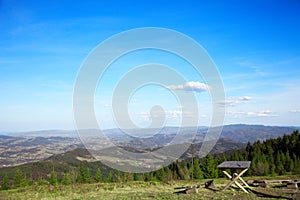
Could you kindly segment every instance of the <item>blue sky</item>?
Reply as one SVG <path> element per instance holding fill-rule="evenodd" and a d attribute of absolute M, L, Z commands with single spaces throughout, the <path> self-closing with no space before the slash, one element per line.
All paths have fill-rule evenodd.
<path fill-rule="evenodd" d="M 280 1 L 179 1 L 48 1 L 21 1 L 5 0 L 0 2 L 0 131 L 20 131 L 46 129 L 74 129 L 72 101 L 74 84 L 82 62 L 99 43 L 113 35 L 133 28 L 148 27 L 160 27 L 173 29 L 187 35 L 195 40 L 205 48 L 218 67 L 225 87 L 226 100 L 220 103 L 226 106 L 225 124 L 237 123 L 300 126 L 300 102 L 298 98 L 300 91 L 300 2 L 296 0 Z M 168 118 L 168 125 L 178 125 L 180 118 L 180 110 L 173 96 L 155 85 L 136 91 L 129 104 L 130 117 L 139 125 L 146 127 L 149 123 L 149 110 L 153 104 L 159 104 L 165 107 Z M 97 91 L 95 105 L 97 115 L 106 128 L 114 127 L 111 115 L 110 101 L 112 90 L 122 71 L 112 68 L 107 77 L 99 87 L 104 93 Z M 189 82 L 203 83 L 203 79 L 195 74 L 185 63 L 169 55 L 143 52 L 120 60 L 119 65 L 128 65 L 127 71 L 131 66 L 142 63 L 129 61 L 136 60 L 167 63 L 186 76 Z M 208 125 L 210 118 L 209 92 L 195 92 L 199 103 L 200 114 L 199 125 Z M 154 94 L 160 94 L 155 98 L 150 98 Z"/>

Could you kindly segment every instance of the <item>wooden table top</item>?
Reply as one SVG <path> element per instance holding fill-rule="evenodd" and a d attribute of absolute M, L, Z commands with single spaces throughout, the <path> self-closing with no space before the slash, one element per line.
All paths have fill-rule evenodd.
<path fill-rule="evenodd" d="M 251 161 L 226 161 L 217 166 L 217 168 L 222 169 L 245 169 L 250 167 Z"/>

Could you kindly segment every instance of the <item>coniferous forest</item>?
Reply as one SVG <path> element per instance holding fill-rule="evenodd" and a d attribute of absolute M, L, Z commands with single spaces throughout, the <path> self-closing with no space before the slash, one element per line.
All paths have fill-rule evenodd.
<path fill-rule="evenodd" d="M 54 166 L 49 166 L 51 169 L 49 173 L 40 173 L 40 176 L 32 176 L 32 169 L 19 167 L 15 167 L 13 173 L 6 173 L 5 171 L 0 173 L 1 183 L 1 189 L 3 190 L 31 185 L 42 185 L 47 184 L 56 185 L 60 184 L 65 185 L 84 183 L 109 182 L 147 181 L 157 181 L 166 182 L 176 180 L 205 179 L 223 177 L 221 171 L 217 169 L 217 165 L 226 160 L 247 160 L 252 161 L 251 166 L 246 175 L 251 176 L 272 176 L 290 174 L 300 174 L 300 135 L 298 131 L 295 131 L 291 134 L 275 139 L 269 139 L 265 141 L 259 141 L 247 144 L 246 148 L 234 150 L 223 154 L 213 155 L 209 154 L 202 159 L 196 158 L 185 160 L 177 161 L 154 172 L 141 174 L 133 173 L 125 173 L 110 169 L 103 170 L 102 168 L 82 160 L 77 166 L 74 162 L 74 168 L 69 171 L 58 169 Z"/>

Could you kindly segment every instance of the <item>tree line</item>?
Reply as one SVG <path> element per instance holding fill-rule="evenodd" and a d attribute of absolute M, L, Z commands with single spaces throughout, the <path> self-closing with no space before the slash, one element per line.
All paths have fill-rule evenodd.
<path fill-rule="evenodd" d="M 116 182 L 141 181 L 158 181 L 167 182 L 173 180 L 180 180 L 203 179 L 223 177 L 221 171 L 217 169 L 217 165 L 227 160 L 248 160 L 252 161 L 251 166 L 246 175 L 271 175 L 269 176 L 281 175 L 289 173 L 296 174 L 300 174 L 300 136 L 298 131 L 294 131 L 291 135 L 285 135 L 282 137 L 275 139 L 269 139 L 263 142 L 259 141 L 252 144 L 248 143 L 246 147 L 247 148 L 230 151 L 223 154 L 215 155 L 207 154 L 203 159 L 193 158 L 188 161 L 184 160 L 174 162 L 170 165 L 149 173 L 132 173 L 115 171 L 111 170 L 107 173 L 103 173 L 100 167 L 93 172 L 91 170 L 87 165 L 86 161 L 80 162 L 79 168 L 63 173 L 56 173 L 53 167 L 52 172 L 45 177 L 39 177 L 35 180 L 30 176 L 26 176 L 18 167 L 16 170 L 12 179 L 5 175 L 1 178 L 1 189 L 3 190 L 33 185 L 46 185 L 44 184 L 56 185 L 60 184 L 65 185 L 87 183 Z"/>

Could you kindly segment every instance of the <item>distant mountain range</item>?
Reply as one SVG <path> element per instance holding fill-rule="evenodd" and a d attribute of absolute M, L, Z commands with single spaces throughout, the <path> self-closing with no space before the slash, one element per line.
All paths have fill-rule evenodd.
<path fill-rule="evenodd" d="M 46 131 L 42 131 L 15 133 L 5 133 L 5 135 L 0 135 L 0 168 L 3 167 L 13 166 L 46 159 L 54 155 L 68 152 L 78 148 L 83 148 L 84 146 L 78 136 L 77 131 L 54 130 L 52 131 L 48 130 Z M 244 147 L 247 142 L 253 142 L 259 140 L 265 140 L 271 138 L 276 138 L 284 135 L 285 134 L 290 134 L 299 128 L 295 127 L 285 127 L 271 126 L 235 124 L 237 125 L 228 125 L 224 126 L 219 140 L 213 149 L 211 153 L 221 153 L 230 150 Z M 104 131 L 105 135 L 115 144 L 124 149 L 136 152 L 151 151 L 166 145 L 175 137 L 179 127 L 166 127 L 159 131 L 157 129 L 129 130 L 132 134 L 144 136 L 142 138 L 129 136 L 125 134 L 119 129 L 110 129 Z M 193 142 L 194 143 L 193 148 L 200 149 L 202 143 L 209 127 L 198 127 L 196 135 Z M 190 135 L 195 128 L 191 127 L 185 127 L 181 129 L 183 135 L 183 139 L 180 145 L 185 143 L 184 136 Z M 96 142 L 92 139 L 94 146 L 101 145 L 103 149 L 109 150 L 110 146 L 105 146 L 106 142 L 100 139 Z M 190 148 L 181 156 L 184 158 L 190 157 L 192 153 L 192 149 Z M 85 130 L 88 132 L 98 132 L 94 130 Z M 150 134 L 158 131 L 158 133 L 153 136 Z"/>
<path fill-rule="evenodd" d="M 284 134 L 288 134 L 295 130 L 299 130 L 300 127 L 284 126 L 272 126 L 256 125 L 236 124 L 231 125 L 227 125 L 223 126 L 221 137 L 225 138 L 229 138 L 241 142 L 253 142 L 257 140 L 264 140 L 270 138 L 278 137 Z M 52 137 L 60 137 L 75 138 L 79 138 L 78 132 L 75 130 L 39 130 L 41 131 L 18 132 L 6 132 L 0 133 L 0 135 L 7 136 L 27 138 L 40 137 L 45 137 L 43 138 Z M 129 130 L 125 131 L 128 132 L 133 133 L 134 136 L 140 136 L 145 137 L 150 136 L 154 133 L 159 132 L 155 135 L 169 135 L 176 134 L 180 127 L 165 127 L 158 131 L 160 129 L 149 129 Z M 119 138 L 123 141 L 132 139 L 131 137 L 124 134 L 122 130 L 116 128 L 114 129 L 107 129 L 102 131 L 105 135 L 112 138 L 112 139 Z M 197 130 L 197 136 L 202 136 L 206 134 L 208 127 L 200 126 Z M 181 130 L 186 133 L 190 134 L 192 130 L 196 129 L 193 127 L 182 127 Z"/>

